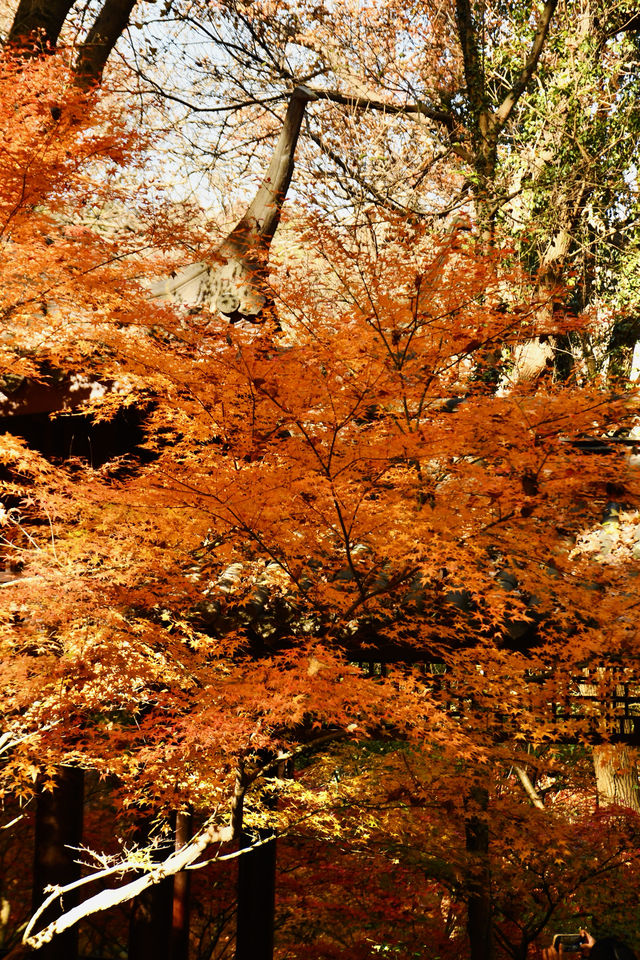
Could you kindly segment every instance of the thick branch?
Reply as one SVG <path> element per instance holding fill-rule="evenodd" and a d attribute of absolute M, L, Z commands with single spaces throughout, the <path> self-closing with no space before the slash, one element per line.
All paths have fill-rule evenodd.
<path fill-rule="evenodd" d="M 519 99 L 525 90 L 534 73 L 545 43 L 551 21 L 557 5 L 558 0 L 546 0 L 545 4 L 540 16 L 532 45 L 524 67 L 515 83 L 493 116 L 494 122 L 498 129 L 504 126 Z"/>
<path fill-rule="evenodd" d="M 349 106 L 355 109 L 373 110 L 394 115 L 403 115 L 408 114 L 424 116 L 441 124 L 451 131 L 456 127 L 455 119 L 450 113 L 432 107 L 420 101 L 414 104 L 398 105 L 389 104 L 378 100 L 356 96 L 351 96 L 334 91 L 315 88 L 305 87 L 315 95 L 315 99 L 322 99 Z"/>
<path fill-rule="evenodd" d="M 280 219 L 282 208 L 294 169 L 294 155 L 307 102 L 315 98 L 315 93 L 303 86 L 298 86 L 291 94 L 281 133 L 275 148 L 266 176 L 243 217 L 219 247 L 211 261 L 199 262 L 179 269 L 171 279 L 158 282 L 152 286 L 152 296 L 169 297 L 185 304 L 206 304 L 230 318 L 231 322 L 241 318 L 256 320 L 262 313 L 270 295 L 264 278 L 266 258 L 270 244 Z"/>
<path fill-rule="evenodd" d="M 130 15 L 138 0 L 105 0 L 103 5 L 85 41 L 79 49 L 75 66 L 76 82 L 81 89 L 89 89 L 100 82 L 105 65 L 116 43 L 128 24 Z"/>
<path fill-rule="evenodd" d="M 297 86 L 291 95 L 281 132 L 265 178 L 242 219 L 229 236 L 227 243 L 237 240 L 241 243 L 245 241 L 245 236 L 256 234 L 268 245 L 272 238 L 279 222 L 282 206 L 289 187 L 294 167 L 294 155 L 306 106 L 309 101 L 317 98 L 313 90 L 303 86 Z"/>
<path fill-rule="evenodd" d="M 484 103 L 484 81 L 480 67 L 480 57 L 477 42 L 477 37 L 469 0 L 456 0 L 456 21 L 459 39 L 462 50 L 466 85 L 470 104 L 474 118 L 478 118 L 483 109 Z"/>
<path fill-rule="evenodd" d="M 55 888 L 31 919 L 25 931 L 23 941 L 35 950 L 48 942 L 56 935 L 71 927 L 85 917 L 97 912 L 103 911 L 132 899 L 154 884 L 185 869 L 199 857 L 210 844 L 220 842 L 228 842 L 234 838 L 233 826 L 219 827 L 212 824 L 195 839 L 180 850 L 174 853 L 151 869 L 142 876 L 119 887 L 104 890 L 63 914 L 36 934 L 31 936 L 31 932 L 45 908 L 72 890 L 110 874 L 122 872 L 123 865 L 93 874 L 65 886 Z"/>

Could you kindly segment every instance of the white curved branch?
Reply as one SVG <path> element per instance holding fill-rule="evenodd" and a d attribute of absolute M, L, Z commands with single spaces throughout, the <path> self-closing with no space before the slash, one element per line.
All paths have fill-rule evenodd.
<path fill-rule="evenodd" d="M 151 886 L 190 867 L 212 843 L 228 843 L 239 836 L 242 824 L 243 801 L 247 786 L 243 765 L 240 763 L 233 793 L 229 823 L 222 827 L 211 818 L 192 840 L 160 862 L 145 870 L 145 874 L 119 887 L 103 890 L 67 911 L 36 933 L 32 933 L 40 917 L 50 905 L 65 894 L 107 876 L 141 869 L 140 864 L 127 860 L 112 865 L 66 885 L 54 887 L 29 922 L 23 936 L 23 943 L 37 949 L 87 916 L 105 910 L 134 898 Z"/>
<path fill-rule="evenodd" d="M 23 942 L 36 950 L 88 915 L 105 910 L 134 898 L 151 886 L 170 876 L 175 875 L 193 864 L 209 845 L 216 843 L 225 843 L 234 839 L 236 832 L 233 823 L 223 827 L 211 822 L 192 840 L 180 849 L 146 871 L 143 876 L 117 887 L 104 890 L 67 911 L 37 933 L 31 934 L 42 914 L 55 900 L 80 887 L 105 877 L 141 867 L 125 861 L 94 873 L 64 886 L 56 886 L 31 918 L 23 936 Z"/>

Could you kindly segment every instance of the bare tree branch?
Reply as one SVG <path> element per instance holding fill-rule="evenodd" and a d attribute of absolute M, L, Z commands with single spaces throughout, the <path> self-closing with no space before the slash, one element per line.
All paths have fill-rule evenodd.
<path fill-rule="evenodd" d="M 610 39 L 622 33 L 632 32 L 640 30 L 640 12 L 635 12 L 627 16 L 621 21 L 608 29 L 605 34 L 605 40 Z"/>
<path fill-rule="evenodd" d="M 307 129 L 307 135 L 322 151 L 325 155 L 349 177 L 355 181 L 379 204 L 384 207 L 409 216 L 417 216 L 416 212 L 410 210 L 392 199 L 381 194 L 373 185 L 350 168 L 343 158 L 324 142 L 320 136 Z"/>
<path fill-rule="evenodd" d="M 378 100 L 356 96 L 351 96 L 335 91 L 306 86 L 306 89 L 313 93 L 315 99 L 322 99 L 349 106 L 355 109 L 373 110 L 394 115 L 421 115 L 445 126 L 450 132 L 456 128 L 456 121 L 452 114 L 432 107 L 420 101 L 414 104 L 397 105 Z"/>
<path fill-rule="evenodd" d="M 511 114 L 516 104 L 526 88 L 534 73 L 545 43 L 551 21 L 557 5 L 558 0 L 547 0 L 540 16 L 532 45 L 524 67 L 518 78 L 498 109 L 493 113 L 493 121 L 498 128 L 502 128 Z"/>

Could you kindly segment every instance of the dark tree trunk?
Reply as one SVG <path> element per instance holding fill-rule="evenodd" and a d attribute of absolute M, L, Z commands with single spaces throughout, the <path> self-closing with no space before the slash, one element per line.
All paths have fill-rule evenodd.
<path fill-rule="evenodd" d="M 491 880 L 489 858 L 488 792 L 483 785 L 476 783 L 470 789 L 465 801 L 465 831 L 467 858 L 467 928 L 470 944 L 470 960 L 494 960 L 494 949 L 492 923 Z"/>
<path fill-rule="evenodd" d="M 261 840 L 260 845 L 242 855 L 239 862 L 236 954 L 236 960 L 273 960 L 276 871 L 276 839 L 271 830 L 264 829 L 251 834 L 243 833 L 241 842 L 243 846 L 248 847 Z"/>
<path fill-rule="evenodd" d="M 73 5 L 74 0 L 20 0 L 6 43 L 23 54 L 27 54 L 54 49 L 66 18 Z"/>
<path fill-rule="evenodd" d="M 3 960 L 26 960 L 27 957 L 32 957 L 35 959 L 35 952 L 29 947 L 21 943 L 16 945 L 7 953 L 3 955 Z"/>
<path fill-rule="evenodd" d="M 37 909 L 45 898 L 44 889 L 49 885 L 67 885 L 80 877 L 80 869 L 76 862 L 78 855 L 76 848 L 80 845 L 82 837 L 83 807 L 83 771 L 77 768 L 62 767 L 53 792 L 40 792 L 37 799 L 36 814 L 33 883 L 33 909 Z M 56 936 L 38 951 L 38 956 L 44 960 L 74 960 L 78 955 L 78 934 L 77 926 Z M 47 909 L 36 928 L 40 930 L 60 914 L 60 903 Z M 64 896 L 63 906 L 65 911 L 76 904 L 77 899 L 72 893 Z"/>
<path fill-rule="evenodd" d="M 132 901 L 129 927 L 128 960 L 170 960 L 173 896 L 173 878 L 169 877 L 151 886 Z M 141 822 L 136 832 L 136 840 L 142 844 L 150 842 L 150 827 L 148 821 Z M 164 859 L 169 851 L 165 849 L 157 849 L 157 859 Z"/>
<path fill-rule="evenodd" d="M 117 41 L 127 27 L 131 13 L 138 0 L 105 0 L 83 44 L 78 48 L 74 69 L 76 83 L 82 89 L 90 89 L 100 83 L 105 65 Z M 74 0 L 20 0 L 6 43 L 25 58 L 43 51 L 50 52 L 54 50 L 67 17 L 74 4 Z"/>
<path fill-rule="evenodd" d="M 128 950 L 128 960 L 169 960 L 170 954 L 172 915 L 172 885 L 169 877 L 159 883 L 152 886 L 133 901 L 130 920 Z"/>
<path fill-rule="evenodd" d="M 130 16 L 137 0 L 105 0 L 101 9 L 85 41 L 79 49 L 75 66 L 75 72 L 78 86 L 88 89 L 100 83 L 105 65 L 117 41 L 128 25 Z"/>
<path fill-rule="evenodd" d="M 174 876 L 171 945 L 170 960 L 188 960 L 189 944 L 190 871 L 182 871 Z M 188 843 L 192 835 L 192 814 L 185 812 L 178 812 L 176 816 L 175 841 L 175 849 L 179 850 Z"/>

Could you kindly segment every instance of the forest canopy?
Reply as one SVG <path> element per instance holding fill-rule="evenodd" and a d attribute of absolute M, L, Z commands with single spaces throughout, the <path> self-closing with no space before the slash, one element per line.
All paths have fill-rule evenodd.
<path fill-rule="evenodd" d="M 0 945 L 12 960 L 34 949 L 49 960 L 91 956 L 158 959 L 423 956 L 527 960 L 561 928 L 619 934 L 639 947 L 637 902 L 639 693 L 637 628 L 638 496 L 638 14 L 627 2 L 316 2 L 22 0 L 4 5 L 0 79 L 1 334 L 0 433 L 1 862 Z"/>

